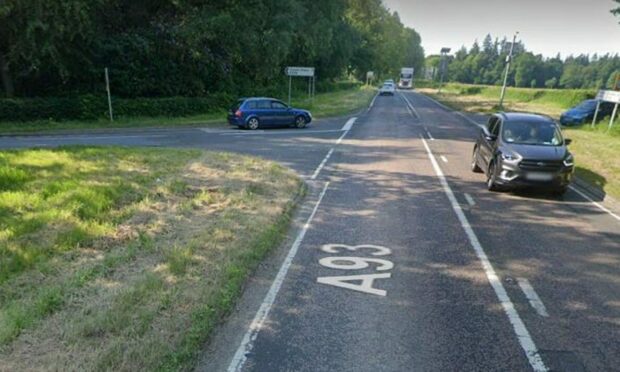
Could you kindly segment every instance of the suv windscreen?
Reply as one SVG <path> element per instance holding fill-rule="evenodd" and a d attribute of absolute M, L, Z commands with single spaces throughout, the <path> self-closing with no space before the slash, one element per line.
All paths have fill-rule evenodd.
<path fill-rule="evenodd" d="M 506 143 L 517 144 L 552 146 L 560 146 L 564 142 L 560 131 L 557 125 L 552 122 L 533 122 L 507 121 L 503 123 L 502 134 L 502 138 Z"/>

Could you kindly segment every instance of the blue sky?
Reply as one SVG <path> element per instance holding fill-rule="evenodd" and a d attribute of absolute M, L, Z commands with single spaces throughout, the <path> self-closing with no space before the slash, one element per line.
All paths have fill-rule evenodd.
<path fill-rule="evenodd" d="M 387 7 L 398 12 L 403 23 L 416 29 L 421 35 L 426 54 L 437 54 L 442 46 L 450 47 L 454 50 L 465 44 L 469 48 L 475 39 L 481 41 L 487 33 L 500 38 L 504 36 L 511 38 L 515 30 L 520 32 L 519 39 L 525 43 L 527 49 L 548 56 L 553 56 L 560 52 L 563 58 L 571 54 L 590 53 L 620 53 L 620 18 L 614 16 L 608 11 L 618 4 L 610 0 L 382 0 Z"/>

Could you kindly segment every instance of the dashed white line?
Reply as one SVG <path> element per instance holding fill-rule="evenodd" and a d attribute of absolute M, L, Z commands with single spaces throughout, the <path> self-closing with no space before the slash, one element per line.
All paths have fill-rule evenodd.
<path fill-rule="evenodd" d="M 432 141 L 436 140 L 434 138 L 428 129 L 425 127 L 424 129 L 428 137 L 431 141 Z"/>
<path fill-rule="evenodd" d="M 399 93 L 401 96 L 405 101 L 407 105 L 415 115 L 418 119 L 420 119 L 420 115 L 411 103 L 407 98 L 406 96 L 401 93 Z"/>
<path fill-rule="evenodd" d="M 595 201 L 587 195 L 576 188 L 572 186 L 569 186 L 570 189 L 574 191 L 582 197 L 590 202 L 601 210 L 605 212 L 617 220 L 620 221 L 620 216 L 616 214 L 599 203 Z"/>
<path fill-rule="evenodd" d="M 469 240 L 470 244 L 474 250 L 484 270 L 488 280 L 492 287 L 510 322 L 521 346 L 524 351 L 529 362 L 534 371 L 548 371 L 530 334 L 515 308 L 502 283 L 498 277 L 483 248 L 458 202 L 426 140 L 420 136 L 433 167 L 456 215 Z"/>
<path fill-rule="evenodd" d="M 469 205 L 471 207 L 475 206 L 476 203 L 475 202 L 471 195 L 467 193 L 464 194 L 465 199 Z"/>
<path fill-rule="evenodd" d="M 445 163 L 448 163 L 448 160 L 445 156 L 441 155 L 440 156 L 441 160 Z"/>
<path fill-rule="evenodd" d="M 342 128 L 342 131 L 347 131 L 351 130 L 351 129 L 353 125 L 357 119 L 357 117 L 353 117 L 349 119 Z"/>
<path fill-rule="evenodd" d="M 335 149 L 335 147 L 332 147 L 328 152 L 317 168 L 315 170 L 310 179 L 314 180 L 317 178 L 321 171 L 327 163 L 328 161 Z M 342 141 L 345 136 L 349 133 L 350 129 L 346 129 L 348 130 L 344 130 L 343 134 L 340 136 L 336 142 L 336 145 L 339 145 Z M 349 120 L 345 126 L 350 123 L 353 124 L 357 118 L 353 118 L 349 119 Z"/>
<path fill-rule="evenodd" d="M 517 278 L 518 283 L 521 289 L 530 303 L 530 304 L 539 315 L 544 317 L 548 317 L 549 315 L 545 306 L 540 298 L 531 285 L 527 279 L 523 278 Z"/>
<path fill-rule="evenodd" d="M 247 358 L 247 354 L 252 350 L 254 341 L 255 341 L 268 316 L 270 310 L 282 285 L 294 258 L 305 236 L 329 186 L 329 182 L 327 182 L 324 187 L 309 217 L 293 243 L 266 295 L 263 301 L 232 359 L 227 370 L 229 372 L 235 372 L 241 370 Z"/>

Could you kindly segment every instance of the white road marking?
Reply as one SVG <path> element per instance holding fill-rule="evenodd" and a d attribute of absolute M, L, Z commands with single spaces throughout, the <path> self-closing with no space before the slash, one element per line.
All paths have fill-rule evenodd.
<path fill-rule="evenodd" d="M 605 212 L 617 220 L 620 221 L 620 216 L 616 214 L 599 203 L 595 201 L 587 195 L 576 188 L 572 186 L 569 186 L 570 189 L 574 191 L 582 197 L 587 200 L 600 209 Z"/>
<path fill-rule="evenodd" d="M 327 133 L 342 132 L 342 129 L 336 129 L 332 130 L 300 130 L 270 131 L 265 131 L 261 130 L 259 131 L 243 132 L 239 131 L 223 132 L 217 134 L 225 136 L 240 136 L 263 135 L 280 135 L 295 134 L 299 134 L 303 135 L 304 134 Z"/>
<path fill-rule="evenodd" d="M 312 176 L 310 178 L 311 180 L 315 180 L 318 176 L 321 171 L 331 156 L 334 150 L 334 147 L 332 147 L 319 165 L 316 169 Z"/>
<path fill-rule="evenodd" d="M 534 371 L 548 371 L 539 353 L 538 349 L 524 323 L 520 317 L 505 289 L 501 281 L 498 277 L 475 233 L 462 209 L 459 204 L 428 144 L 424 138 L 420 137 L 423 143 L 433 167 L 456 215 L 469 240 L 471 245 L 480 261 L 488 280 L 492 287 L 510 322 L 521 346 L 524 351 L 529 362 Z"/>
<path fill-rule="evenodd" d="M 436 140 L 434 138 L 428 129 L 425 127 L 424 129 L 427 135 L 431 141 L 432 141 Z"/>
<path fill-rule="evenodd" d="M 474 205 L 476 204 L 475 202 L 471 195 L 467 193 L 465 193 L 464 196 L 466 200 L 470 207 L 476 206 Z"/>
<path fill-rule="evenodd" d="M 412 104 L 411 103 L 407 98 L 406 96 L 401 93 L 399 93 L 401 96 L 405 101 L 407 105 L 412 111 L 419 120 L 421 118 L 419 114 Z"/>
<path fill-rule="evenodd" d="M 549 315 L 545 306 L 540 298 L 531 285 L 527 279 L 523 278 L 517 278 L 518 283 L 521 289 L 529 301 L 531 305 L 539 315 L 544 317 L 548 317 Z"/>
<path fill-rule="evenodd" d="M 441 155 L 440 157 L 441 159 L 444 163 L 448 163 L 448 160 L 445 156 Z"/>
<path fill-rule="evenodd" d="M 378 96 L 378 92 L 373 98 L 369 105 L 368 110 L 370 110 L 374 105 L 375 101 Z"/>
<path fill-rule="evenodd" d="M 351 129 L 353 125 L 357 119 L 357 117 L 353 117 L 349 119 L 342 128 L 342 131 L 347 131 L 351 130 Z"/>
<path fill-rule="evenodd" d="M 391 273 L 382 273 L 378 274 L 367 274 L 359 275 L 337 276 L 318 277 L 316 282 L 323 284 L 344 288 L 356 291 L 380 296 L 384 297 L 388 294 L 386 290 L 374 288 L 373 285 L 374 281 L 378 279 L 386 279 L 391 278 Z M 361 284 L 357 284 L 349 283 L 352 281 L 361 281 Z"/>
<path fill-rule="evenodd" d="M 329 182 L 327 182 L 324 187 L 309 217 L 293 243 L 273 282 L 244 337 L 229 365 L 227 371 L 232 372 L 240 371 L 247 359 L 247 353 L 252 352 L 253 344 L 256 339 L 268 316 L 270 310 L 282 285 L 294 258 L 305 236 L 329 186 Z"/>

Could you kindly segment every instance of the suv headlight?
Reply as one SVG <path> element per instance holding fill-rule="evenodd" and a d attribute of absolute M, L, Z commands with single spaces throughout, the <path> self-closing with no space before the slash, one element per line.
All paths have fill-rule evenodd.
<path fill-rule="evenodd" d="M 504 161 L 512 163 L 517 162 L 521 160 L 521 158 L 518 154 L 502 153 L 502 158 Z"/>
<path fill-rule="evenodd" d="M 569 167 L 575 166 L 574 165 L 574 158 L 572 154 L 569 154 L 563 161 L 564 166 Z"/>

